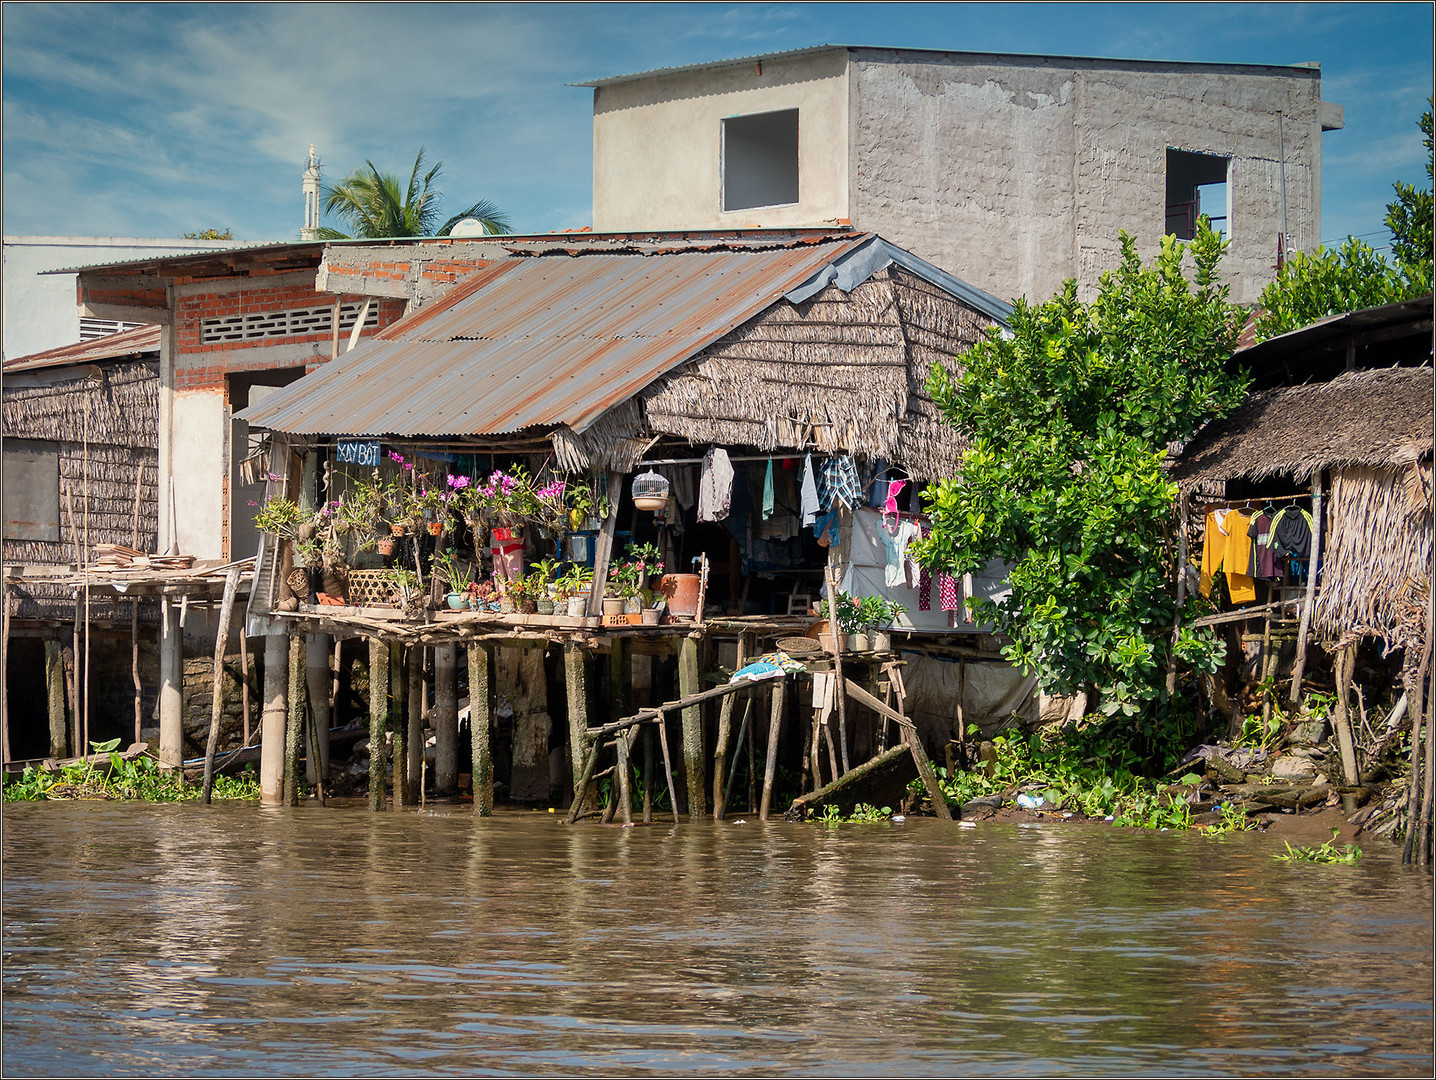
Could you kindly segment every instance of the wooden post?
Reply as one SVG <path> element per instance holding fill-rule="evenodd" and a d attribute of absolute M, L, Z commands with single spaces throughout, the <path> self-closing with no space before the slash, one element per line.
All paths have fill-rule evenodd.
<path fill-rule="evenodd" d="M 425 754 L 424 693 L 423 665 L 424 659 L 424 647 L 416 645 L 408 650 L 406 665 L 407 688 L 406 697 L 406 764 L 405 771 L 407 792 L 406 805 L 418 805 L 422 800 L 423 763 Z"/>
<path fill-rule="evenodd" d="M 479 642 L 470 642 L 467 648 L 471 736 L 473 805 L 475 814 L 482 817 L 492 816 L 494 808 L 493 761 L 491 739 L 494 705 L 494 661 L 492 646 Z"/>
<path fill-rule="evenodd" d="M 900 712 L 891 708 L 871 695 L 856 683 L 848 679 L 845 684 L 847 693 L 863 704 L 896 722 L 909 748 L 920 776 L 933 803 L 936 815 L 939 819 L 949 821 L 953 820 L 944 795 L 938 784 L 929 759 L 912 722 Z M 839 693 L 844 689 L 840 685 Z"/>
<path fill-rule="evenodd" d="M 331 657 L 331 636 L 327 634 L 309 635 L 305 650 L 306 666 L 305 671 L 310 712 L 313 719 L 312 728 L 306 728 L 307 739 L 306 756 L 306 779 L 312 786 L 321 783 L 327 775 L 329 760 L 329 733 L 331 726 L 331 715 L 329 698 L 331 681 L 330 661 Z"/>
<path fill-rule="evenodd" d="M 608 476 L 607 497 L 611 513 L 603 520 L 595 551 L 594 575 L 589 600 L 589 616 L 601 615 L 607 576 L 612 556 L 612 549 L 617 521 L 618 508 L 625 476 L 621 473 L 613 472 Z"/>
<path fill-rule="evenodd" d="M 787 677 L 784 676 L 772 681 L 772 699 L 764 779 L 759 811 L 760 821 L 768 821 L 775 778 L 785 700 Z"/>
<path fill-rule="evenodd" d="M 1359 782 L 1359 777 L 1349 718 L 1349 689 L 1354 670 L 1356 649 L 1355 643 L 1348 643 L 1340 648 L 1337 653 L 1335 677 L 1336 701 L 1332 716 L 1337 737 L 1346 787 L 1355 787 Z M 1348 794 L 1342 797 L 1345 811 L 1349 814 L 1354 813 L 1356 808 L 1354 795 Z"/>
<path fill-rule="evenodd" d="M 182 632 L 171 597 L 165 596 L 161 598 L 162 622 L 160 646 L 159 737 L 158 757 L 161 768 L 168 770 L 180 770 L 183 754 L 183 718 L 182 697 L 183 661 Z"/>
<path fill-rule="evenodd" d="M 715 819 L 723 820 L 742 754 L 745 737 L 746 735 L 749 761 L 750 811 L 752 812 L 753 761 L 752 736 L 749 724 L 753 706 L 753 690 L 743 695 L 744 709 L 734 744 L 735 748 L 731 764 L 727 769 L 727 778 L 720 792 L 717 783 L 723 774 L 715 757 Z M 736 695 L 724 699 L 725 704 Z"/>
<path fill-rule="evenodd" d="M 240 637 L 241 681 L 241 703 L 243 730 L 243 744 L 248 747 L 251 737 L 250 702 L 250 675 L 251 669 L 249 659 L 247 628 L 242 625 Z M 138 655 L 136 650 L 135 667 L 136 693 L 137 697 L 136 708 L 138 724 L 139 702 Z"/>
<path fill-rule="evenodd" d="M 0 605 L 3 605 L 3 612 L 0 616 L 4 628 L 0 632 L 0 756 L 6 764 L 11 760 L 8 705 L 8 654 L 10 631 L 10 595 L 8 586 L 0 581 Z"/>
<path fill-rule="evenodd" d="M 686 796 L 688 805 L 688 818 L 691 823 L 702 819 L 706 808 L 706 793 L 704 789 L 704 773 L 705 767 L 700 704 L 685 707 L 681 713 Z M 685 636 L 680 643 L 679 668 L 679 697 L 686 698 L 699 693 L 698 641 L 693 636 Z"/>
<path fill-rule="evenodd" d="M 632 825 L 631 792 L 629 770 L 629 735 L 636 733 L 636 727 L 627 731 L 619 731 L 616 736 L 617 764 L 617 781 L 615 788 L 621 818 L 624 825 Z"/>
<path fill-rule="evenodd" d="M 284 802 L 291 806 L 299 806 L 298 772 L 300 750 L 305 716 L 305 651 L 304 636 L 296 625 L 292 625 L 289 632 L 288 653 L 288 692 L 284 766 Z"/>
<path fill-rule="evenodd" d="M 1289 700 L 1294 705 L 1299 702 L 1301 695 L 1301 683 L 1305 666 L 1308 634 L 1310 627 L 1316 589 L 1317 574 L 1320 558 L 1320 544 L 1322 536 L 1322 485 L 1321 470 L 1314 471 L 1312 479 L 1312 514 L 1313 522 L 1306 598 L 1302 610 L 1297 641 L 1297 649 Z"/>
<path fill-rule="evenodd" d="M 632 711 L 633 666 L 632 661 L 632 638 L 624 636 L 612 637 L 609 658 L 610 690 L 610 719 L 615 720 L 628 716 Z M 629 772 L 630 764 L 625 732 L 618 732 L 618 782 L 614 787 L 621 805 L 622 819 L 625 824 L 631 824 L 631 796 Z"/>
<path fill-rule="evenodd" d="M 679 823 L 679 813 L 669 747 L 666 732 L 667 716 L 661 712 L 656 721 L 657 732 L 665 769 L 665 774 L 674 823 Z"/>
<path fill-rule="evenodd" d="M 651 823 L 653 819 L 652 790 L 652 776 L 654 767 L 653 743 L 654 739 L 652 725 L 643 725 L 644 755 L 642 787 L 642 819 L 644 823 Z"/>
<path fill-rule="evenodd" d="M 579 787 L 584 765 L 586 734 L 588 725 L 587 652 L 583 646 L 570 642 L 564 645 L 565 677 L 567 695 L 570 753 L 574 784 L 573 800 L 576 808 L 575 820 L 584 807 L 578 804 L 592 802 L 591 794 L 587 786 Z"/>
<path fill-rule="evenodd" d="M 212 686 L 211 716 L 206 748 L 203 783 L 201 797 L 204 804 L 210 804 L 214 777 L 214 759 L 218 744 L 223 707 L 223 663 L 232 616 L 239 575 L 239 567 L 233 565 L 227 572 L 223 594 L 212 667 Z"/>
<path fill-rule="evenodd" d="M 390 714 L 393 718 L 392 736 L 389 757 L 392 767 L 392 802 L 396 807 L 408 804 L 408 769 L 409 759 L 406 746 L 407 726 L 406 722 L 408 682 L 403 645 L 393 641 L 389 646 L 389 682 L 392 707 Z"/>
<path fill-rule="evenodd" d="M 286 680 L 287 638 L 282 628 L 274 629 L 277 624 L 271 622 L 271 628 L 265 639 L 260 773 L 261 803 L 267 805 L 278 805 L 283 803 L 283 780 L 286 715 Z"/>
<path fill-rule="evenodd" d="M 56 639 L 46 639 L 44 643 L 49 723 L 49 752 L 51 757 L 62 758 L 67 756 L 67 741 L 64 675 L 61 642 Z"/>
<path fill-rule="evenodd" d="M 713 798 L 715 819 L 722 820 L 726 809 L 726 792 L 731 781 L 725 779 L 727 774 L 726 759 L 730 740 L 732 715 L 737 695 L 728 695 L 722 700 L 716 732 L 713 768 Z M 752 636 L 746 632 L 738 635 L 735 670 L 744 667 Z"/>
<path fill-rule="evenodd" d="M 386 643 L 378 637 L 370 637 L 369 642 L 369 742 L 370 754 L 369 777 L 369 804 L 371 811 L 381 811 L 385 808 L 384 789 L 386 749 L 386 720 L 388 712 L 389 670 L 389 652 Z"/>
<path fill-rule="evenodd" d="M 834 673 L 836 684 L 836 706 L 843 773 L 849 770 L 846 727 L 846 696 L 842 690 L 845 680 L 840 645 L 842 634 L 838 620 L 837 583 L 833 565 L 834 549 L 830 547 L 828 564 L 824 570 L 833 645 Z M 829 732 L 828 736 L 831 753 L 831 736 Z"/>
<path fill-rule="evenodd" d="M 436 738 L 435 783 L 436 793 L 451 794 L 457 790 L 458 775 L 457 758 L 458 725 L 457 714 L 457 645 L 452 641 L 434 646 L 434 703 L 430 719 Z"/>
<path fill-rule="evenodd" d="M 134 741 L 140 741 L 142 728 L 142 687 L 139 668 L 138 615 L 139 600 L 135 598 L 130 600 L 131 616 L 131 669 L 133 694 Z M 245 709 L 245 743 L 248 744 L 248 715 Z M 245 703 L 247 707 L 247 684 L 245 684 Z"/>

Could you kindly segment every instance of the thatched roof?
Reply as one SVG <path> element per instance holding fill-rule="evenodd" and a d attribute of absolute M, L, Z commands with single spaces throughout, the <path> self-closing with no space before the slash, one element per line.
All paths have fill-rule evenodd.
<path fill-rule="evenodd" d="M 1402 467 L 1432 455 L 1432 368 L 1386 368 L 1345 373 L 1329 382 L 1276 389 L 1255 394 L 1233 414 L 1204 428 L 1185 448 L 1172 465 L 1171 476 L 1184 486 L 1236 479 L 1256 480 L 1282 474 L 1303 482 L 1317 470 L 1352 466 Z"/>

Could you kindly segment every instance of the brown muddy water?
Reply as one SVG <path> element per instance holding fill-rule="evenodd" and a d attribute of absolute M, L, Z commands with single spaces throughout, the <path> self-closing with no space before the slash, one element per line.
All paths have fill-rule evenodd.
<path fill-rule="evenodd" d="M 201 805 L 13 804 L 4 809 L 3 1067 L 6 1076 L 101 1075 L 801 1074 L 806 1075 L 1096 1074 L 1229 1075 L 1430 1075 L 1432 1060 L 1432 888 L 1429 874 L 1400 866 L 1395 849 L 1374 842 L 1358 867 L 1290 865 L 1272 860 L 1280 840 L 1253 834 L 1224 838 L 1059 824 L 958 827 L 930 821 L 835 827 L 778 823 L 565 827 L 548 814 L 515 811 L 478 821 L 466 806 L 372 814 L 360 806 L 261 811 L 251 804 Z"/>

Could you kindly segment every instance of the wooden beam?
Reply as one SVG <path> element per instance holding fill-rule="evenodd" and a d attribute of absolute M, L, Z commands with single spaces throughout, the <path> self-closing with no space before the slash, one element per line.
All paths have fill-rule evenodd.
<path fill-rule="evenodd" d="M 1306 599 L 1303 605 L 1297 642 L 1297 650 L 1289 699 L 1293 706 L 1300 701 L 1301 685 L 1306 660 L 1307 640 L 1312 617 L 1320 557 L 1320 544 L 1322 537 L 1322 475 L 1319 469 L 1314 472 L 1312 479 L 1312 516 L 1313 520 Z"/>
<path fill-rule="evenodd" d="M 232 616 L 239 575 L 238 567 L 231 567 L 227 574 L 212 665 L 212 683 L 211 718 L 206 747 L 203 783 L 201 797 L 204 804 L 210 804 L 214 777 L 214 760 L 218 744 L 223 707 L 223 663 Z"/>
<path fill-rule="evenodd" d="M 952 816 L 926 753 L 914 725 L 905 716 L 889 707 L 850 679 L 845 679 L 844 683 L 847 693 L 863 704 L 896 721 L 900 726 L 928 794 L 933 803 L 935 812 L 939 819 L 951 821 Z"/>
<path fill-rule="evenodd" d="M 494 787 L 491 733 L 494 711 L 494 664 L 493 647 L 485 643 L 471 643 L 467 646 L 472 762 L 471 769 L 474 813 L 482 817 L 492 816 L 494 808 Z"/>
<path fill-rule="evenodd" d="M 589 613 L 590 617 L 601 615 L 604 592 L 611 559 L 619 505 L 625 474 L 614 471 L 608 476 L 607 495 L 610 511 L 602 524 L 595 552 L 594 576 L 589 601 Z"/>

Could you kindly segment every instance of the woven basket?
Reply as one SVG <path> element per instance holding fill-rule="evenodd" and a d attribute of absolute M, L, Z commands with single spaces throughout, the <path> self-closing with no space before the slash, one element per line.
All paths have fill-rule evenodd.
<path fill-rule="evenodd" d="M 286 582 L 289 588 L 301 602 L 307 602 L 310 592 L 309 574 L 305 569 L 295 568 L 286 576 Z"/>
<path fill-rule="evenodd" d="M 824 651 L 816 638 L 800 637 L 787 637 L 776 640 L 776 648 L 792 656 L 797 656 L 803 654 L 815 654 Z"/>
<path fill-rule="evenodd" d="M 350 605 L 363 606 L 395 606 L 397 602 L 397 590 L 387 570 L 379 569 L 353 569 L 349 571 L 348 590 L 348 597 Z"/>

